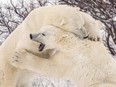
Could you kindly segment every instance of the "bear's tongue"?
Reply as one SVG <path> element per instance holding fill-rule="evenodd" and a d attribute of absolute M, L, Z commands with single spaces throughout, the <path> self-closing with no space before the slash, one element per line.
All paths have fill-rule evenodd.
<path fill-rule="evenodd" d="M 43 50 L 45 46 L 45 44 L 41 43 L 40 43 L 39 47 L 39 51 L 43 51 Z"/>

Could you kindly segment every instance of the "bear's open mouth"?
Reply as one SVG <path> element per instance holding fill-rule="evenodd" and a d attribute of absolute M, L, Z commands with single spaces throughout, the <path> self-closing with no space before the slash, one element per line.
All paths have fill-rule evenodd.
<path fill-rule="evenodd" d="M 43 51 L 44 47 L 45 47 L 45 44 L 44 43 L 40 43 L 39 47 L 39 51 Z"/>

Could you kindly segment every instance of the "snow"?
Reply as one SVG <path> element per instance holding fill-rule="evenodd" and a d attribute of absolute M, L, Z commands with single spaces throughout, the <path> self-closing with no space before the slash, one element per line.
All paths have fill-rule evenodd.
<path fill-rule="evenodd" d="M 116 21 L 116 17 L 115 18 L 114 16 L 113 21 Z"/>
<path fill-rule="evenodd" d="M 0 0 L 0 3 L 10 3 L 10 0 Z M 23 1 L 21 0 L 12 0 L 14 3 L 18 1 Z M 30 0 L 23 0 L 27 2 L 32 1 Z"/>
<path fill-rule="evenodd" d="M 2 43 L 2 41 L 3 43 L 8 36 L 8 33 L 2 33 L 4 34 L 0 35 L 0 46 Z"/>
<path fill-rule="evenodd" d="M 33 78 L 30 83 L 31 83 L 30 86 L 31 87 L 77 87 L 75 86 L 68 80 L 58 80 L 51 78 L 49 78 L 41 76 L 37 76 Z"/>
<path fill-rule="evenodd" d="M 109 4 L 110 4 L 109 0 L 102 0 L 105 2 Z"/>

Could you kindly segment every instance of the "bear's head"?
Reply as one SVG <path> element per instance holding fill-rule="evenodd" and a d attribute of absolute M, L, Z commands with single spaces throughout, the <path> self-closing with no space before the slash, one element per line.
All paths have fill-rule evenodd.
<path fill-rule="evenodd" d="M 64 49 L 71 49 L 71 46 L 72 48 L 75 44 L 76 45 L 75 39 L 77 39 L 77 36 L 76 38 L 75 34 L 68 32 L 54 26 L 50 25 L 45 25 L 47 26 L 44 26 L 40 28 L 38 33 L 34 34 L 30 34 L 30 39 L 32 39 L 32 40 L 37 42 L 40 43 L 38 47 L 38 50 L 41 52 L 43 52 L 47 50 L 50 50 L 50 52 L 52 51 L 51 55 L 52 54 L 53 55 L 56 51 L 60 51 Z"/>

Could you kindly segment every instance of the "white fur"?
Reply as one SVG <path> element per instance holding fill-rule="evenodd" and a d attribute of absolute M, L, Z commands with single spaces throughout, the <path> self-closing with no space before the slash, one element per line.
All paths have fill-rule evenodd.
<path fill-rule="evenodd" d="M 101 40 L 100 29 L 104 28 L 103 23 L 98 20 L 96 20 L 90 15 L 84 12 L 80 11 L 81 16 L 82 15 L 84 22 L 84 27 L 86 31 L 86 32 L 88 35 L 88 39 L 92 40 L 93 41 L 100 41 Z M 83 30 L 83 29 L 82 28 L 82 30 Z"/>
<path fill-rule="evenodd" d="M 33 44 L 29 37 L 29 34 L 33 32 L 34 33 L 38 32 L 41 27 L 49 24 L 53 25 L 62 29 L 63 30 L 67 30 L 71 32 L 73 30 L 80 28 L 83 26 L 84 22 L 81 15 L 79 14 L 78 13 L 76 9 L 72 7 L 64 5 L 58 5 L 54 6 L 47 6 L 38 8 L 32 11 L 28 16 L 23 22 L 22 24 L 18 26 L 14 32 L 10 35 L 9 36 L 5 41 L 0 47 L 0 87 L 16 87 L 17 82 L 19 82 L 20 75 L 21 77 L 23 72 L 25 72 L 25 75 L 28 71 L 18 69 L 10 64 L 11 58 L 14 52 L 20 49 L 27 49 L 32 51 L 33 53 L 38 55 L 39 53 L 37 47 L 38 49 L 38 44 L 36 43 Z M 34 49 L 33 45 L 37 45 L 36 46 Z M 25 85 L 25 87 L 29 87 L 27 86 Z M 76 31 L 73 31 L 74 32 Z M 47 51 L 46 52 L 47 54 Z"/>
<path fill-rule="evenodd" d="M 46 46 L 43 51 L 50 49 L 54 49 L 58 51 L 48 59 L 38 57 L 38 56 L 32 54 L 33 52 L 32 50 L 28 51 L 24 49 L 17 50 L 14 54 L 13 59 L 14 62 L 11 63 L 16 67 L 23 69 L 26 69 L 37 72 L 37 73 L 48 76 L 60 78 L 66 78 L 70 79 L 76 83 L 78 87 L 116 87 L 116 62 L 111 56 L 106 49 L 104 45 L 100 41 L 96 42 L 88 40 L 84 40 L 77 38 L 74 34 L 70 33 L 64 31 L 59 28 L 53 27 L 55 26 L 47 25 L 49 26 L 45 26 L 40 29 L 39 33 L 43 33 L 47 36 L 42 36 L 42 35 L 38 38 L 37 39 L 41 42 L 45 44 Z M 35 46 L 33 43 L 33 47 L 35 47 Z"/>
<path fill-rule="evenodd" d="M 86 36 L 86 32 L 82 32 L 85 31 L 86 31 L 85 28 L 82 30 L 80 30 L 83 25 L 84 25 L 84 21 L 81 14 L 80 13 L 79 8 L 78 10 L 72 7 L 64 5 L 65 6 L 59 5 L 55 5 L 57 6 L 47 6 L 38 8 L 32 11 L 25 20 L 24 20 L 22 24 L 18 26 L 14 32 L 10 35 L 0 47 L 0 87 L 8 87 L 6 86 L 12 87 L 16 87 L 17 82 L 22 81 L 18 78 L 21 78 L 22 74 L 24 75 L 29 72 L 27 71 L 18 69 L 18 68 L 13 66 L 10 64 L 11 58 L 15 51 L 20 50 L 18 49 L 23 49 L 28 50 L 33 52 L 33 54 L 41 56 L 39 52 L 38 51 L 38 43 L 32 43 L 34 42 L 30 40 L 29 35 L 31 33 L 35 33 L 39 32 L 39 29 L 43 26 L 45 26 L 49 24 L 58 27 L 63 30 L 71 32 L 76 34 L 77 36 L 82 38 L 82 37 Z M 48 53 L 49 50 L 42 54 L 42 58 L 47 56 L 43 56 L 43 54 Z M 37 46 L 34 49 L 33 45 Z M 48 57 L 51 53 L 47 55 Z M 29 87 L 27 86 L 25 85 L 25 87 Z M 25 71 L 25 74 L 24 73 Z"/>
<path fill-rule="evenodd" d="M 59 6 L 47 6 L 38 8 L 32 11 L 28 16 L 23 22 L 22 24 L 18 26 L 14 32 L 10 35 L 0 47 L 0 87 L 16 87 L 17 82 L 21 82 L 19 81 L 21 77 L 19 77 L 23 74 L 24 76 L 27 75 L 27 77 L 31 75 L 32 74 L 26 74 L 30 72 L 27 71 L 18 69 L 10 64 L 10 61 L 12 56 L 14 52 L 20 49 L 26 49 L 30 50 L 34 52 L 34 54 L 38 54 L 39 53 L 37 48 L 32 46 L 34 43 L 37 47 L 38 45 L 38 44 L 31 41 L 29 37 L 29 34 L 33 32 L 34 33 L 38 32 L 41 26 L 43 26 L 49 24 L 59 27 L 65 30 L 65 29 L 69 27 L 70 28 L 79 28 L 83 25 L 79 24 L 81 22 L 83 23 L 82 17 L 78 14 L 76 13 L 77 9 L 75 11 L 75 8 L 67 6 L 63 6 L 57 5 Z M 76 20 L 78 19 L 81 20 L 76 23 L 75 21 L 72 20 Z M 73 22 L 75 26 L 71 26 L 73 25 Z M 21 81 L 25 81 L 25 79 Z M 77 16 L 77 19 L 74 19 L 76 18 Z M 26 72 L 25 73 L 25 74 L 22 73 Z M 25 87 L 27 87 L 26 84 Z M 53 15 L 54 17 L 51 16 Z M 58 13 L 60 14 L 57 14 Z M 68 14 L 70 15 L 67 15 Z M 55 20 L 57 21 L 54 21 Z"/>

